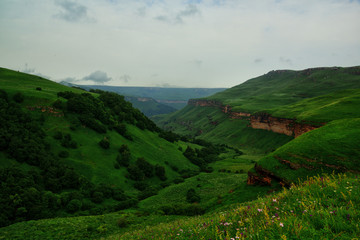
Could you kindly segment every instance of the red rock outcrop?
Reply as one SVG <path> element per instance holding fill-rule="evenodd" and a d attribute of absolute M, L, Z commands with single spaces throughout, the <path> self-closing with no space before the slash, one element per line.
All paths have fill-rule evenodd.
<path fill-rule="evenodd" d="M 264 114 L 251 115 L 250 120 L 250 126 L 255 129 L 262 129 L 290 136 L 294 136 L 295 138 L 301 135 L 306 132 L 310 131 L 324 125 L 324 123 L 320 123 L 320 125 L 314 125 L 300 122 L 296 122 L 296 120 L 292 119 L 273 117 L 269 114 L 263 113 Z"/>
<path fill-rule="evenodd" d="M 271 172 L 266 169 L 262 168 L 260 165 L 256 164 L 255 165 L 254 170 L 255 168 L 256 173 L 248 172 L 247 184 L 250 185 L 264 185 L 271 186 L 272 179 L 277 179 L 275 180 L 279 181 L 282 186 L 290 186 L 290 183 L 289 183 L 285 180 L 275 175 Z"/>
<path fill-rule="evenodd" d="M 205 107 L 212 107 L 219 108 L 223 113 L 227 114 L 229 118 L 234 119 L 245 119 L 250 121 L 249 127 L 256 129 L 261 129 L 271 131 L 278 133 L 287 135 L 297 137 L 307 132 L 317 128 L 325 124 L 323 123 L 311 124 L 303 122 L 298 122 L 294 119 L 274 117 L 266 113 L 262 113 L 253 115 L 249 113 L 243 112 L 233 112 L 231 106 L 227 105 L 224 105 L 220 102 L 215 100 L 193 99 L 188 100 L 188 105 L 198 106 Z"/>

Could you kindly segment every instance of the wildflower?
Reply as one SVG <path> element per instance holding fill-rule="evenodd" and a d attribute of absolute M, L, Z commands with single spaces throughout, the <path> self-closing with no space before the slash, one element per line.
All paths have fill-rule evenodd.
<path fill-rule="evenodd" d="M 282 227 L 284 227 L 284 225 L 281 221 L 279 225 Z"/>
<path fill-rule="evenodd" d="M 277 198 L 276 200 L 274 197 L 273 202 L 277 202 Z"/>
<path fill-rule="evenodd" d="M 256 209 L 259 211 L 257 212 L 262 212 L 264 210 L 260 209 Z"/>

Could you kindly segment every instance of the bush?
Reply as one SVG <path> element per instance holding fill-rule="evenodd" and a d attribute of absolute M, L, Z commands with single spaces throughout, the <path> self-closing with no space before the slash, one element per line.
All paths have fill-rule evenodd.
<path fill-rule="evenodd" d="M 145 176 L 149 178 L 153 177 L 154 173 L 154 166 L 152 165 L 143 158 L 138 158 L 136 162 L 136 164 L 140 170 L 144 173 Z"/>
<path fill-rule="evenodd" d="M 58 155 L 60 158 L 65 158 L 69 157 L 69 152 L 65 151 L 60 151 Z"/>
<path fill-rule="evenodd" d="M 67 204 L 66 209 L 69 213 L 73 213 L 81 209 L 82 203 L 81 201 L 77 199 L 74 199 L 72 200 Z"/>
<path fill-rule="evenodd" d="M 102 147 L 104 149 L 109 149 L 110 145 L 110 143 L 108 139 L 106 138 L 102 138 L 104 139 L 100 140 L 99 144 L 101 148 Z"/>
<path fill-rule="evenodd" d="M 115 170 L 116 169 L 120 169 L 120 166 L 118 162 L 115 162 L 114 165 Z"/>
<path fill-rule="evenodd" d="M 57 99 L 57 100 L 53 102 L 52 106 L 58 109 L 63 109 L 63 102 L 59 99 Z"/>
<path fill-rule="evenodd" d="M 14 94 L 13 99 L 14 101 L 18 103 L 22 103 L 24 100 L 24 95 L 20 92 L 18 92 Z"/>
<path fill-rule="evenodd" d="M 163 166 L 157 165 L 155 167 L 155 175 L 158 176 L 161 181 L 165 181 L 167 178 L 165 174 L 165 168 Z"/>
<path fill-rule="evenodd" d="M 38 91 L 41 91 L 43 89 L 40 87 L 36 87 L 37 92 Z"/>
<path fill-rule="evenodd" d="M 127 217 L 120 217 L 117 221 L 117 226 L 121 228 L 125 228 L 129 223 L 127 219 L 125 218 Z"/>
<path fill-rule="evenodd" d="M 186 196 L 186 198 L 187 202 L 191 203 L 200 202 L 200 196 L 195 192 L 196 191 L 192 188 L 188 190 Z"/>
<path fill-rule="evenodd" d="M 129 165 L 127 168 L 127 170 L 129 174 L 129 178 L 133 180 L 138 181 L 144 180 L 145 177 L 143 172 L 141 170 L 137 165 Z"/>
<path fill-rule="evenodd" d="M 62 132 L 58 131 L 54 134 L 53 138 L 59 140 L 60 140 L 64 137 L 63 136 Z"/>
<path fill-rule="evenodd" d="M 135 188 L 140 191 L 144 191 L 145 189 L 149 187 L 149 184 L 145 182 L 141 181 L 137 181 L 139 182 L 135 182 L 133 185 L 134 187 Z"/>
<path fill-rule="evenodd" d="M 103 199 L 104 197 L 102 192 L 94 191 L 96 192 L 93 192 L 91 200 L 95 203 L 100 203 L 105 199 Z"/>
<path fill-rule="evenodd" d="M 181 177 L 179 177 L 175 179 L 172 181 L 176 184 L 178 184 L 184 182 L 184 179 Z"/>
<path fill-rule="evenodd" d="M 6 101 L 4 102 L 8 102 L 8 96 L 7 92 L 3 91 L 5 90 L 0 89 L 0 99 L 2 99 Z"/>
<path fill-rule="evenodd" d="M 141 192 L 140 193 L 138 197 L 140 201 L 141 200 L 142 200 L 157 194 L 158 191 L 153 187 L 149 187 L 147 188 Z"/>

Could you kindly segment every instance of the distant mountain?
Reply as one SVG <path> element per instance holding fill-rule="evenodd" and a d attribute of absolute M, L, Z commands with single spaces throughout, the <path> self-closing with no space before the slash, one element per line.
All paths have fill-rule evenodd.
<path fill-rule="evenodd" d="M 221 91 L 225 90 L 227 88 L 172 88 L 150 87 L 121 87 L 115 86 L 93 85 L 79 85 L 79 87 L 86 89 L 99 89 L 101 90 L 115 92 L 121 95 L 145 98 L 153 98 L 156 102 L 167 105 L 176 109 L 180 109 L 186 105 L 188 100 L 192 98 L 197 98 L 206 97 Z"/>

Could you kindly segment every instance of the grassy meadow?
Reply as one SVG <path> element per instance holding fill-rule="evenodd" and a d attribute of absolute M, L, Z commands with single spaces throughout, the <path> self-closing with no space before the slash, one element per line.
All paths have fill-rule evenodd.
<path fill-rule="evenodd" d="M 167 223 L 162 223 L 156 226 L 151 226 L 131 232 L 104 237 L 110 240 L 120 239 L 124 240 L 131 239 L 234 239 L 356 239 L 360 237 L 359 215 L 360 197 L 359 178 L 345 175 L 329 175 L 318 177 L 312 177 L 303 182 L 277 193 L 250 202 L 229 206 L 226 210 L 197 217 L 183 219 Z"/>

